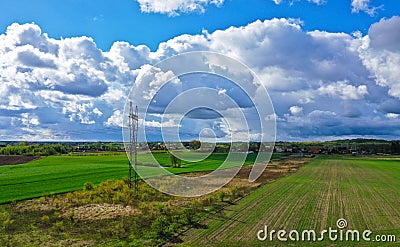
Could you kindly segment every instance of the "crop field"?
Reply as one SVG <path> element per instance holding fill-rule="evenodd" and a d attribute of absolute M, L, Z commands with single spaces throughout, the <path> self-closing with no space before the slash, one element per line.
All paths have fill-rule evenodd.
<path fill-rule="evenodd" d="M 398 159 L 384 158 L 386 159 L 342 157 L 319 157 L 293 174 L 280 179 L 275 182 L 264 185 L 233 205 L 207 219 L 202 224 L 206 226 L 199 228 L 192 228 L 183 233 L 180 237 L 183 242 L 181 246 L 340 246 L 399 246 L 400 232 L 400 164 Z M 293 242 L 289 238 L 288 242 L 280 242 L 275 235 L 272 242 L 268 239 L 264 241 L 257 240 L 257 233 L 267 225 L 269 231 L 282 229 L 287 231 L 296 230 L 300 232 L 304 230 L 314 230 L 319 235 L 321 231 L 330 228 L 337 229 L 336 221 L 342 218 L 348 222 L 347 230 L 358 230 L 361 234 L 365 229 L 373 232 L 370 237 L 373 242 L 365 242 L 361 238 L 360 242 L 347 242 L 338 240 L 333 243 L 325 234 L 325 240 L 313 242 L 308 241 Z M 382 242 L 374 241 L 377 235 L 395 235 L 398 243 Z"/>
<path fill-rule="evenodd" d="M 59 193 L 81 189 L 85 182 L 91 182 L 96 184 L 109 179 L 119 179 L 128 175 L 128 161 L 126 155 L 111 155 L 97 156 L 93 155 L 75 156 L 51 156 L 36 160 L 25 164 L 0 166 L 0 203 L 32 198 L 42 196 L 46 194 Z M 182 163 L 182 168 L 167 168 L 172 172 L 177 174 L 182 173 L 213 170 L 217 169 L 225 158 L 227 154 L 217 153 L 211 155 L 206 159 L 200 162 L 190 163 Z M 162 153 L 156 153 L 155 156 L 161 165 L 165 165 L 169 163 L 169 155 L 164 152 Z M 139 154 L 138 161 L 144 163 L 152 161 L 150 154 Z M 252 164 L 257 156 L 254 154 L 248 154 L 245 164 Z"/>

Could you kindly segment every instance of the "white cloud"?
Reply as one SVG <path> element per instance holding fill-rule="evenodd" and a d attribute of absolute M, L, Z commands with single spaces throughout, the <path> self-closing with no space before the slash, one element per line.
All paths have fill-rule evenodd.
<path fill-rule="evenodd" d="M 399 118 L 400 114 L 391 113 L 387 113 L 386 115 L 388 118 L 395 119 Z"/>
<path fill-rule="evenodd" d="M 324 4 L 328 1 L 326 0 L 308 0 L 306 1 L 314 3 L 318 5 Z"/>
<path fill-rule="evenodd" d="M 179 78 L 177 78 L 172 71 L 163 71 L 159 68 L 147 64 L 142 66 L 140 75 L 139 75 L 141 79 L 137 81 L 133 88 L 131 98 L 135 99 L 135 104 L 142 105 L 144 101 L 152 99 L 156 94 L 160 88 L 163 84 L 169 81 L 174 84 L 179 84 Z"/>
<path fill-rule="evenodd" d="M 104 93 L 107 89 L 107 79 L 104 73 L 109 64 L 107 60 L 91 38 L 83 37 L 71 38 L 59 40 L 51 39 L 46 34 L 42 34 L 41 29 L 36 24 L 13 24 L 7 28 L 6 34 L 0 35 L 0 51 L 1 55 L 0 60 L 2 67 L 0 71 L 3 80 L 10 82 L 14 82 L 12 86 L 17 86 L 21 85 L 31 87 L 51 89 L 73 94 L 81 94 L 94 96 L 98 96 Z"/>
<path fill-rule="evenodd" d="M 93 111 L 93 113 L 99 116 L 102 116 L 103 114 L 98 108 L 94 108 Z"/>
<path fill-rule="evenodd" d="M 0 106 L 0 108 L 12 110 L 29 109 L 33 109 L 37 108 L 32 102 L 28 102 L 31 100 L 29 99 L 22 99 L 21 95 L 13 94 L 8 97 L 9 103 L 9 105 L 7 106 Z"/>
<path fill-rule="evenodd" d="M 120 110 L 116 110 L 107 120 L 105 123 L 106 126 L 110 126 L 121 127 L 123 126 L 123 114 Z"/>
<path fill-rule="evenodd" d="M 228 91 L 225 89 L 219 89 L 218 92 L 219 95 L 224 94 Z"/>
<path fill-rule="evenodd" d="M 300 20 L 286 19 L 274 19 L 254 22 L 242 27 L 233 27 L 223 30 L 195 35 L 181 35 L 160 44 L 158 49 L 153 52 L 145 45 L 135 46 L 125 42 L 115 42 L 109 51 L 100 51 L 91 37 L 78 37 L 58 40 L 50 38 L 35 24 L 11 24 L 5 34 L 0 34 L 0 106 L 2 136 L 67 139 L 92 138 L 100 139 L 107 134 L 104 130 L 92 133 L 95 129 L 121 127 L 123 118 L 122 109 L 130 89 L 141 69 L 147 69 L 141 84 L 136 85 L 138 97 L 152 98 L 157 92 L 153 89 L 172 78 L 174 82 L 164 89 L 164 97 L 156 97 L 158 109 L 151 109 L 153 117 L 182 90 L 182 81 L 169 71 L 163 71 L 151 65 L 168 57 L 183 52 L 199 50 L 215 51 L 237 58 L 256 72 L 269 91 L 276 111 L 274 118 L 278 121 L 278 136 L 286 138 L 321 136 L 345 136 L 371 133 L 378 136 L 400 135 L 398 122 L 400 91 L 400 45 L 400 17 L 384 19 L 371 26 L 367 36 L 319 31 L 303 31 Z M 214 125 L 215 116 L 207 112 L 210 123 L 197 119 L 190 119 L 190 128 L 182 124 L 183 131 L 195 132 L 204 127 L 211 128 L 220 136 L 227 134 L 222 125 Z M 217 96 L 229 96 L 238 98 L 241 106 L 251 107 L 239 92 L 211 80 L 208 85 L 215 86 Z M 160 127 L 161 123 L 153 119 L 146 119 L 146 126 Z M 29 113 L 32 129 L 28 130 L 22 113 Z M 120 139 L 120 130 L 116 128 L 112 138 Z M 360 120 L 368 122 L 368 130 L 359 124 Z M 194 103 L 210 99 L 193 98 Z M 240 131 L 242 127 L 238 125 L 231 128 Z M 177 126 L 172 120 L 165 125 Z M 193 84 L 200 86 L 204 81 L 200 80 Z M 214 70 L 225 70 L 220 66 Z"/>
<path fill-rule="evenodd" d="M 34 125 L 39 125 L 40 123 L 38 117 L 36 115 L 32 116 L 31 116 L 27 113 L 22 113 L 21 116 L 22 117 L 21 120 L 22 123 L 27 126 Z"/>
<path fill-rule="evenodd" d="M 361 11 L 362 11 L 370 15 L 370 16 L 374 16 L 379 8 L 381 8 L 381 6 L 379 7 L 375 7 L 371 5 L 371 0 L 352 0 L 351 2 L 352 12 L 354 13 L 358 13 Z"/>
<path fill-rule="evenodd" d="M 182 126 L 173 119 L 169 119 L 168 121 L 160 122 L 154 120 L 148 121 L 144 121 L 144 126 L 151 127 L 159 128 L 164 127 L 162 128 L 175 127 L 180 127 Z M 141 123 L 143 126 L 143 121 Z"/>
<path fill-rule="evenodd" d="M 339 82 L 323 86 L 318 89 L 319 94 L 324 95 L 328 95 L 332 97 L 340 97 L 341 99 L 348 100 L 354 100 L 361 99 L 364 95 L 368 94 L 367 86 L 365 85 L 361 85 L 357 87 L 352 85 L 346 84 L 349 82 L 343 81 L 345 82 L 341 81 L 342 82 Z"/>
<path fill-rule="evenodd" d="M 307 0 L 307 2 L 313 3 L 319 5 L 325 4 L 328 1 L 326 0 Z M 278 5 L 282 3 L 285 0 L 272 0 L 274 3 Z M 298 1 L 302 1 L 300 0 L 291 0 L 290 2 L 291 6 L 294 2 Z"/>
<path fill-rule="evenodd" d="M 298 106 L 292 106 L 289 108 L 289 112 L 290 111 L 292 115 L 298 115 L 302 114 L 303 110 L 303 108 Z"/>
<path fill-rule="evenodd" d="M 30 45 L 24 45 L 26 46 L 16 48 L 17 57 L 17 61 L 24 65 L 28 67 L 47 68 L 52 69 L 56 69 L 57 67 L 55 63 L 55 56 L 51 54 L 42 52 L 38 49 L 33 47 Z"/>
<path fill-rule="evenodd" d="M 140 6 L 141 11 L 147 13 L 156 13 L 167 14 L 171 16 L 176 16 L 182 13 L 198 12 L 202 13 L 205 12 L 205 8 L 209 5 L 213 5 L 220 6 L 224 3 L 224 0 L 176 0 L 172 1 L 160 0 L 137 0 Z"/>
<path fill-rule="evenodd" d="M 400 50 L 400 45 L 399 41 L 400 37 L 400 17 L 395 16 L 389 19 L 383 19 L 377 23 L 373 24 L 369 30 L 368 35 L 363 40 L 363 44 L 360 48 L 360 56 L 365 66 L 375 78 L 378 85 L 389 88 L 388 92 L 392 97 L 400 98 L 400 58 L 399 54 Z"/>
<path fill-rule="evenodd" d="M 125 101 L 127 95 L 126 94 L 123 90 L 119 89 L 114 89 L 110 88 L 106 93 L 99 97 L 105 101 L 109 104 L 112 104 L 116 102 L 120 102 L 121 103 Z"/>

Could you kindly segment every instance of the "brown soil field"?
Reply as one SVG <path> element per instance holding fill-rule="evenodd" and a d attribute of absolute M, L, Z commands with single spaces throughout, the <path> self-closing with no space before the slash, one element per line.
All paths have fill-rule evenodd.
<path fill-rule="evenodd" d="M 32 156 L 14 155 L 0 155 L 0 166 L 5 165 L 14 165 L 27 163 L 40 158 L 40 156 Z"/>

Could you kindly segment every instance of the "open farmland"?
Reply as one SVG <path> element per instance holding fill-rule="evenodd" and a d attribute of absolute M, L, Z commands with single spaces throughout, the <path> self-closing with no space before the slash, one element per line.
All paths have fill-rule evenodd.
<path fill-rule="evenodd" d="M 85 182 L 91 182 L 96 184 L 109 179 L 118 179 L 127 176 L 128 168 L 128 161 L 126 155 L 111 155 L 97 156 L 93 155 L 75 156 L 51 156 L 36 160 L 26 164 L 0 166 L 0 203 L 37 197 L 47 194 L 54 193 L 61 193 L 81 189 Z M 172 173 L 180 173 L 215 170 L 219 167 L 227 154 L 221 154 L 217 153 L 211 155 L 206 159 L 200 162 L 190 163 L 182 163 L 182 168 L 168 168 Z M 155 155 L 160 164 L 167 165 L 170 156 L 164 152 Z M 152 159 L 150 154 L 139 154 L 138 161 L 143 163 L 150 162 Z M 251 154 L 247 156 L 246 164 L 253 164 L 256 154 Z"/>
<path fill-rule="evenodd" d="M 96 183 L 109 179 L 120 178 L 127 175 L 127 161 L 126 156 L 120 155 L 116 156 L 52 156 L 43 158 L 29 163 L 18 165 L 0 166 L 0 203 L 36 197 L 51 193 L 58 193 L 81 189 L 84 183 L 88 181 Z"/>
<path fill-rule="evenodd" d="M 395 235 L 398 242 L 400 237 L 400 165 L 398 160 L 387 158 L 383 159 L 342 157 L 323 158 L 316 159 L 300 169 L 293 175 L 284 177 L 273 183 L 267 184 L 259 188 L 243 199 L 203 222 L 207 227 L 199 229 L 192 228 L 179 237 L 184 241 L 182 246 L 310 246 L 395 246 L 395 243 L 368 242 L 332 242 L 328 240 L 321 242 L 280 242 L 275 238 L 272 244 L 268 239 L 262 242 L 257 239 L 257 232 L 267 225 L 269 230 L 278 230 L 283 229 L 287 231 L 296 230 L 314 230 L 318 233 L 331 227 L 336 229 L 336 221 L 341 218 L 346 219 L 348 223 L 347 229 L 362 231 L 368 229 L 372 231 L 371 239 L 380 234 Z"/>

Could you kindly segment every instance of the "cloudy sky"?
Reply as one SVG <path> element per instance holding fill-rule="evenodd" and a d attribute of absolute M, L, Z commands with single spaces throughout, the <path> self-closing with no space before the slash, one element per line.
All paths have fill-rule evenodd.
<path fill-rule="evenodd" d="M 275 111 L 277 126 L 277 140 L 322 140 L 359 137 L 389 139 L 400 139 L 400 2 L 389 0 L 207 0 L 129 0 L 109 1 L 66 0 L 62 1 L 44 0 L 0 1 L 0 140 L 122 140 L 121 125 L 125 101 L 138 76 L 144 69 L 157 75 L 143 85 L 136 85 L 145 94 L 151 91 L 157 80 L 169 80 L 168 74 L 158 70 L 154 65 L 167 58 L 184 52 L 199 51 L 215 51 L 232 57 L 244 63 L 255 72 L 270 95 Z M 160 109 L 152 111 L 152 117 L 140 122 L 156 133 L 162 127 L 180 126 L 187 139 L 194 139 L 202 129 L 213 130 L 216 136 L 225 136 L 227 131 L 219 115 L 204 109 L 190 115 L 180 123 L 170 119 L 160 123 Z M 176 89 L 206 86 L 216 90 L 217 95 L 228 95 L 239 101 L 239 105 L 251 115 L 251 106 L 238 88 L 215 78 L 199 77 L 194 78 L 189 75 L 172 81 L 161 94 L 153 95 L 158 102 L 168 103 Z M 155 140 L 160 136 L 155 134 L 151 137 Z"/>

